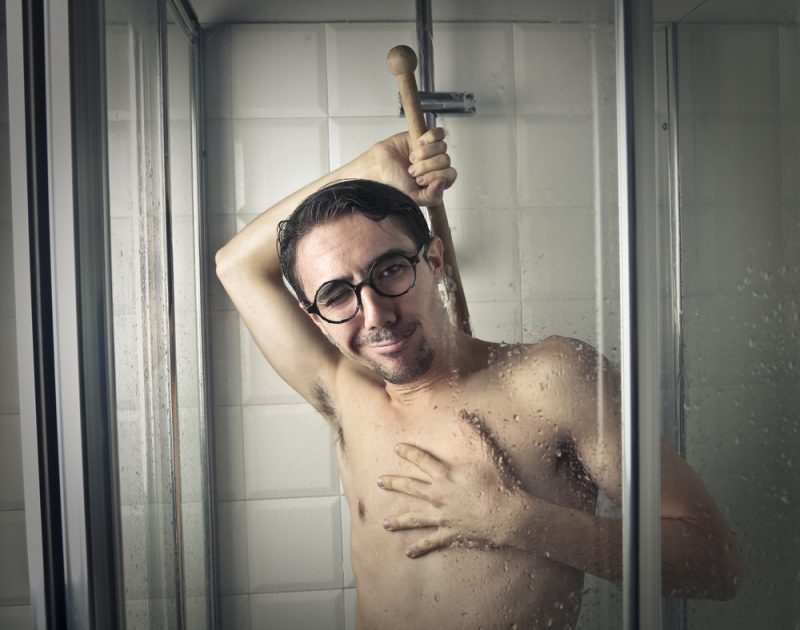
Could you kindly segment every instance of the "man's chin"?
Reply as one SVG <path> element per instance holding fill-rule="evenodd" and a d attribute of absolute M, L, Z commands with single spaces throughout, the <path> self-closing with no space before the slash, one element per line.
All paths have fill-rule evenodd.
<path fill-rule="evenodd" d="M 410 383 L 424 375 L 430 369 L 434 356 L 434 352 L 427 343 L 423 343 L 411 356 L 398 356 L 394 358 L 386 358 L 382 361 L 376 360 L 368 360 L 368 367 L 388 383 L 395 385 L 402 385 Z"/>

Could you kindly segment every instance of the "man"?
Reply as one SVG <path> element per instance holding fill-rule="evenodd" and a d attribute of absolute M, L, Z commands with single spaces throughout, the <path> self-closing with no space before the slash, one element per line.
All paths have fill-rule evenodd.
<path fill-rule="evenodd" d="M 330 422 L 336 433 L 339 468 L 352 513 L 351 553 L 358 594 L 358 627 L 362 629 L 422 628 L 573 627 L 579 613 L 585 572 L 618 582 L 621 578 L 621 522 L 594 516 L 598 491 L 621 503 L 621 455 L 617 373 L 589 346 L 573 339 L 551 338 L 534 345 L 501 345 L 474 339 L 451 325 L 437 289 L 444 269 L 441 240 L 430 235 L 417 205 L 434 205 L 455 179 L 441 129 L 433 129 L 411 147 L 406 133 L 381 141 L 357 159 L 281 201 L 250 224 L 217 254 L 218 274 L 257 343 L 275 369 Z M 662 448 L 663 579 L 666 593 L 723 599 L 733 596 L 740 569 L 730 533 L 696 474 L 667 445 Z M 280 264 L 297 297 L 284 287 Z M 279 232 L 280 259 L 272 243 Z"/>

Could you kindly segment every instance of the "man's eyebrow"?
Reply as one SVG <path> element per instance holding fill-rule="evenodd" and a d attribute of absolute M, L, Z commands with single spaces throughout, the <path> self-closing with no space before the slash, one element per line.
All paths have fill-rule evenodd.
<path fill-rule="evenodd" d="M 406 250 L 400 247 L 395 247 L 389 249 L 378 255 L 368 262 L 360 271 L 362 278 L 366 278 L 367 274 L 378 260 L 387 256 L 396 255 L 409 256 Z M 352 284 L 353 275 L 350 275 L 346 278 L 342 277 L 338 278 L 333 278 L 325 281 L 318 286 L 317 293 L 324 286 L 332 282 L 344 281 Z"/>

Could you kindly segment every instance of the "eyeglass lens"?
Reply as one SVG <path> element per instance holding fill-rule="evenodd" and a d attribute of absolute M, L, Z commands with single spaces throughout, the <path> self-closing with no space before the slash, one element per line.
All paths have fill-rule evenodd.
<path fill-rule="evenodd" d="M 415 282 L 415 267 L 409 259 L 400 255 L 394 255 L 382 260 L 377 261 L 373 267 L 368 281 L 360 285 L 369 284 L 378 293 L 387 297 L 397 297 L 408 291 Z M 332 281 L 323 285 L 318 292 L 316 298 L 316 305 L 320 315 L 326 319 L 334 321 L 342 321 L 351 318 L 358 311 L 358 298 L 355 289 L 349 283 L 342 281 Z"/>

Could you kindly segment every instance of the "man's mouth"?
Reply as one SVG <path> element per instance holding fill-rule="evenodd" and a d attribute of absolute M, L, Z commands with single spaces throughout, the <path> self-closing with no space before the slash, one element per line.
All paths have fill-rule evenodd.
<path fill-rule="evenodd" d="M 412 323 L 396 329 L 385 329 L 371 333 L 358 345 L 368 347 L 376 351 L 380 354 L 392 354 L 402 351 L 410 342 L 412 337 L 418 326 L 417 322 Z"/>

